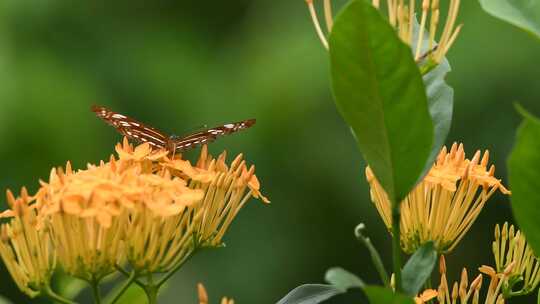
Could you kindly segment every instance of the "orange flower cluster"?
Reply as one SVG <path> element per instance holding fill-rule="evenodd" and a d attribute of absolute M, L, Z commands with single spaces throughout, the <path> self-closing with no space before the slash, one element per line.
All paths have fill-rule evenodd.
<path fill-rule="evenodd" d="M 9 218 L 8 223 L 3 224 L 1 230 L 0 254 L 19 287 L 28 294 L 35 295 L 48 281 L 57 261 L 68 274 L 92 282 L 96 282 L 127 263 L 139 274 L 171 271 L 180 264 L 198 248 L 220 246 L 224 235 L 232 221 L 250 197 L 256 197 L 267 203 L 268 199 L 261 194 L 254 166 L 248 168 L 241 154 L 228 166 L 225 152 L 215 160 L 203 146 L 197 165 L 193 165 L 179 156 L 170 159 L 166 150 L 152 150 L 148 143 L 134 147 L 125 140 L 116 146 L 117 157 L 111 156 L 108 162 L 102 162 L 98 165 L 88 165 L 85 170 L 74 171 L 69 163 L 64 168 L 52 169 L 48 182 L 41 182 L 41 187 L 33 197 L 23 191 L 19 199 L 7 192 L 11 209 L 0 214 L 0 218 Z"/>
<path fill-rule="evenodd" d="M 494 175 L 495 171 L 495 165 L 488 166 L 489 154 L 488 150 L 482 155 L 478 150 L 471 160 L 467 159 L 464 152 L 463 145 L 454 144 L 449 151 L 444 146 L 434 165 L 424 178 L 408 195 L 401 203 L 401 244 L 405 252 L 410 253 L 429 241 L 433 241 L 438 251 L 444 253 L 451 251 L 459 242 L 474 222 L 487 201 L 497 190 L 507 195 L 511 194 Z M 375 177 L 371 169 L 366 167 L 366 176 L 371 188 L 371 198 L 389 230 L 391 227 L 391 205 L 386 193 Z"/>

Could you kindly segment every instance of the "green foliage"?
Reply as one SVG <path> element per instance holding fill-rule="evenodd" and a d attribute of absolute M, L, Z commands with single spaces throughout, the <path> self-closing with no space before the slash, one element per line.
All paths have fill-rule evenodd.
<path fill-rule="evenodd" d="M 343 292 L 343 291 L 335 287 L 330 285 L 314 284 L 306 284 L 298 287 L 294 289 L 278 302 L 277 304 L 313 304 L 320 303 L 330 298 Z"/>
<path fill-rule="evenodd" d="M 398 202 L 405 197 L 417 180 L 424 167 L 432 146 L 433 128 L 428 108 L 424 84 L 409 47 L 399 40 L 392 28 L 376 9 L 365 1 L 356 0 L 349 3 L 336 19 L 330 38 L 330 48 L 332 83 L 336 104 L 340 112 L 355 134 L 360 151 L 389 195 L 392 201 Z"/>
<path fill-rule="evenodd" d="M 377 286 L 370 286 L 365 288 L 365 291 L 370 301 L 370 304 L 414 304 L 413 299 L 405 295 L 395 293 L 390 289 Z"/>
<path fill-rule="evenodd" d="M 508 161 L 510 188 L 512 191 L 511 204 L 514 215 L 521 229 L 526 235 L 528 243 L 533 249 L 536 255 L 540 254 L 540 223 L 538 219 L 540 218 L 540 153 L 540 120 L 527 112 L 522 108 L 518 106 L 518 110 L 522 113 L 524 120 L 518 130 L 515 144 Z"/>
<path fill-rule="evenodd" d="M 220 286 L 215 295 L 228 295 L 247 303 L 274 303 L 277 293 L 300 282 L 321 279 L 315 270 L 328 268 L 328 255 L 317 246 L 336 248 L 357 221 L 376 222 L 380 220 L 371 209 L 365 183 L 359 175 L 358 154 L 351 148 L 328 95 L 324 53 L 318 47 L 302 1 L 252 1 L 240 0 L 213 3 L 210 11 L 207 3 L 192 1 L 133 2 L 126 6 L 116 2 L 99 5 L 73 6 L 70 1 L 61 0 L 50 3 L 27 1 L 5 1 L 2 5 L 1 67 L 2 95 L 0 134 L 2 138 L 3 187 L 34 186 L 37 177 L 45 178 L 51 165 L 60 165 L 70 158 L 78 169 L 87 162 L 106 158 L 118 136 L 95 119 L 88 110 L 90 102 L 103 103 L 169 131 L 179 132 L 204 123 L 212 123 L 254 116 L 259 120 L 256 130 L 209 146 L 215 153 L 223 148 L 246 154 L 260 168 L 260 179 L 268 194 L 278 195 L 270 208 L 249 210 L 250 214 L 236 222 L 230 241 L 251 246 L 231 246 L 218 257 L 196 259 L 193 266 L 199 276 L 177 275 L 173 287 L 165 296 L 163 303 L 193 302 L 196 282 L 202 278 L 211 286 Z M 474 1 L 462 1 L 463 14 L 457 18 L 466 25 L 450 54 L 455 72 L 449 77 L 461 100 L 455 104 L 458 116 L 450 137 L 467 143 L 466 150 L 488 146 L 493 159 L 502 159 L 508 151 L 514 117 L 509 114 L 509 99 L 523 100 L 537 114 L 540 109 L 539 69 L 535 63 L 540 49 L 525 35 L 516 35 L 514 28 L 500 24 L 479 9 Z M 477 250 L 473 257 L 463 253 L 461 246 L 452 261 L 456 264 L 481 265 L 492 258 L 490 250 Z M 5 270 L 1 289 L 16 303 L 35 302 L 20 295 Z M 356 250 L 343 250 L 340 254 L 339 264 L 358 264 L 360 269 L 368 268 L 369 258 L 360 259 Z M 491 227 L 498 218 L 508 218 L 507 208 L 497 207 L 497 216 L 482 216 L 472 228 Z M 283 261 L 275 256 L 286 256 L 295 268 L 289 275 L 267 269 L 283 267 Z M 238 277 L 258 277 L 258 283 L 246 288 L 239 287 Z M 388 235 L 381 229 L 371 234 L 376 243 Z M 466 236 L 470 244 L 478 244 L 481 232 Z M 499 197 L 492 205 L 506 206 L 506 198 Z M 294 184 L 282 176 L 296 176 Z M 268 239 L 272 240 L 272 250 L 268 250 Z M 253 242 L 253 235 L 264 236 Z M 535 303 L 529 297 L 523 303 Z M 262 259 L 267 267 L 259 267 Z"/>
<path fill-rule="evenodd" d="M 480 0 L 481 5 L 485 11 L 494 16 L 512 24 L 534 35 L 538 38 L 540 38 L 540 1 L 536 0 Z"/>
<path fill-rule="evenodd" d="M 328 270 L 325 275 L 325 280 L 332 285 L 340 290 L 344 292 L 351 288 L 361 288 L 365 287 L 365 283 L 356 275 L 342 268 L 338 267 L 335 267 Z"/>
<path fill-rule="evenodd" d="M 437 253 L 432 242 L 429 242 L 418 249 L 408 260 L 403 269 L 403 290 L 410 296 L 414 296 L 418 294 L 423 285 L 430 277 L 437 260 Z"/>

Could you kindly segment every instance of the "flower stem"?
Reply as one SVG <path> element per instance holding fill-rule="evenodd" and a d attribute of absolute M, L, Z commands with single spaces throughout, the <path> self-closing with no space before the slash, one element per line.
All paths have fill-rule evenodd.
<path fill-rule="evenodd" d="M 58 303 L 67 304 L 77 304 L 77 302 L 72 301 L 61 296 L 57 294 L 53 291 L 49 285 L 46 285 L 43 290 L 43 294 L 50 299 Z"/>
<path fill-rule="evenodd" d="M 156 283 L 156 286 L 153 281 L 153 275 L 149 272 L 148 277 L 147 284 L 145 285 L 144 290 L 147 296 L 148 302 L 148 304 L 156 304 L 157 302 L 157 296 L 159 288 L 159 287 Z"/>
<path fill-rule="evenodd" d="M 127 271 L 122 268 L 122 267 L 118 265 L 117 264 L 115 268 L 122 274 L 128 278 L 129 278 L 131 274 Z M 139 286 L 142 288 L 146 287 L 145 286 L 145 284 L 144 284 L 135 277 L 133 281 Z"/>
<path fill-rule="evenodd" d="M 395 288 L 396 292 L 402 292 L 401 271 L 401 254 L 400 231 L 400 208 L 399 203 L 393 202 L 392 207 L 392 232 L 393 244 L 392 248 L 393 256 L 393 267 L 395 278 Z"/>
<path fill-rule="evenodd" d="M 129 275 L 128 279 L 126 280 L 124 284 L 114 297 L 110 304 L 113 304 L 117 302 L 129 287 L 135 281 L 137 274 L 133 269 Z"/>
<path fill-rule="evenodd" d="M 332 29 L 333 25 L 333 18 L 331 1 L 329 0 L 324 0 L 324 9 L 327 31 L 330 33 Z"/>
<path fill-rule="evenodd" d="M 99 281 L 95 279 L 94 279 L 89 282 L 92 290 L 92 292 L 94 299 L 94 303 L 97 304 L 101 304 L 101 298 L 99 286 Z"/>
<path fill-rule="evenodd" d="M 147 286 L 147 288 L 145 289 L 148 301 L 148 304 L 157 304 L 157 298 L 158 288 L 157 290 L 156 286 Z"/>
<path fill-rule="evenodd" d="M 312 18 L 313 23 L 320 40 L 324 47 L 328 50 L 329 48 L 328 42 L 321 28 L 315 8 L 313 4 L 313 0 L 306 0 L 307 5 Z"/>
<path fill-rule="evenodd" d="M 390 287 L 390 282 L 386 271 L 381 258 L 378 252 L 371 242 L 369 237 L 364 236 L 363 231 L 365 231 L 366 227 L 364 223 L 360 223 L 355 229 L 355 236 L 365 245 L 369 252 L 373 263 L 375 267 L 379 274 L 381 280 L 386 287 Z"/>

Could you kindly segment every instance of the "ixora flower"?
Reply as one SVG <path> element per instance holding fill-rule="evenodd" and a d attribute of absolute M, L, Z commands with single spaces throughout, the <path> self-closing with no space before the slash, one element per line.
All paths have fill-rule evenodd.
<path fill-rule="evenodd" d="M 428 290 L 423 291 L 420 295 L 414 298 L 416 304 L 420 304 L 429 303 L 429 301 L 437 297 L 438 296 L 438 292 L 436 290 L 430 289 L 426 289 Z"/>
<path fill-rule="evenodd" d="M 414 56 L 417 61 L 421 61 L 427 58 L 432 59 L 436 64 L 440 63 L 455 41 L 463 25 L 455 26 L 460 5 L 460 0 L 452 0 L 448 1 L 446 16 L 442 30 L 438 29 L 441 22 L 440 17 L 440 0 L 423 0 L 418 8 L 415 0 L 388 0 L 386 4 L 388 20 L 391 26 L 395 28 L 396 32 L 403 42 L 407 43 L 414 51 Z M 314 0 L 305 0 L 308 6 L 309 11 L 318 36 L 325 48 L 329 49 L 327 38 L 320 24 L 318 15 L 314 4 Z M 325 25 L 328 33 L 332 32 L 333 22 L 333 17 L 331 0 L 323 0 Z M 380 0 L 372 0 L 372 5 L 377 9 L 381 11 Z M 435 33 L 440 33 L 438 44 L 435 42 Z M 416 15 L 420 16 L 420 21 L 416 20 Z M 418 26 L 414 25 L 418 22 Z"/>
<path fill-rule="evenodd" d="M 198 294 L 199 302 L 201 304 L 209 304 L 209 300 L 207 292 L 203 284 L 199 283 L 197 286 L 198 290 Z M 233 304 L 235 303 L 233 299 L 225 297 L 223 297 L 220 303 L 223 304 Z"/>
<path fill-rule="evenodd" d="M 509 225 L 505 222 L 502 227 L 496 224 L 495 231 L 495 239 L 492 246 L 497 272 L 503 272 L 511 263 L 515 264 L 512 271 L 509 274 L 509 279 L 503 286 L 503 292 L 506 297 L 528 294 L 535 290 L 540 282 L 540 262 L 533 252 L 532 248 L 528 245 L 524 235 L 519 230 L 515 230 L 513 225 Z M 515 291 L 513 289 L 514 286 L 519 286 L 519 290 Z"/>
<path fill-rule="evenodd" d="M 490 197 L 498 190 L 505 194 L 511 194 L 502 184 L 500 180 L 494 177 L 495 166 L 491 165 L 488 170 L 489 152 L 485 152 L 482 157 L 480 151 L 476 152 L 472 160 L 466 159 L 463 146 L 454 144 L 449 152 L 444 146 L 434 165 L 423 179 L 409 194 L 401 203 L 401 246 L 405 252 L 412 253 L 422 245 L 429 241 L 433 241 L 438 252 L 443 253 L 451 251 L 459 242 L 467 232 Z M 383 220 L 386 226 L 391 230 L 391 204 L 386 193 L 369 167 L 366 167 L 366 176 L 370 186 L 371 198 Z"/>
<path fill-rule="evenodd" d="M 23 188 L 21 192 L 21 196 L 17 199 L 8 189 L 7 194 L 7 201 L 11 209 L 0 214 L 0 218 L 8 218 L 9 222 L 1 225 L 0 230 L 0 255 L 5 264 L 7 269 L 20 290 L 32 297 L 39 295 L 42 290 L 47 290 L 50 284 L 50 280 L 56 264 L 55 255 L 50 251 L 52 250 L 50 237 L 45 230 L 36 229 L 37 223 L 36 209 L 31 205 L 33 198 L 28 195 L 27 191 Z"/>
<path fill-rule="evenodd" d="M 503 304 L 505 301 L 501 291 L 501 287 L 503 283 L 508 281 L 509 275 L 513 271 L 514 264 L 512 263 L 502 272 L 498 273 L 492 268 L 488 266 L 483 266 L 479 268 L 480 273 L 469 285 L 469 276 L 466 268 L 463 268 L 459 282 L 454 282 L 451 289 L 446 276 L 446 264 L 444 256 L 441 256 L 439 265 L 440 279 L 440 283 L 437 292 L 437 304 L 451 304 L 455 303 L 466 304 L 470 303 L 475 304 L 483 303 L 488 304 Z M 480 298 L 483 278 L 482 273 L 488 275 L 490 279 L 488 290 L 481 295 L 485 297 L 483 302 Z"/>
<path fill-rule="evenodd" d="M 179 155 L 170 159 L 166 150 L 152 150 L 148 143 L 134 147 L 125 140 L 116 146 L 118 158 L 111 156 L 109 161 L 87 166 L 84 170 L 74 171 L 69 163 L 63 168 L 53 169 L 47 182 L 42 181 L 36 195 L 31 197 L 23 191 L 20 198 L 15 198 L 8 191 L 8 198 L 11 208 L 0 215 L 5 218 L 10 218 L 10 222 L 2 226 L 0 253 L 12 276 L 22 290 L 32 295 L 48 282 L 57 262 L 69 274 L 87 281 L 95 285 L 104 277 L 117 270 L 126 273 L 128 267 L 135 276 L 148 276 L 157 273 L 167 273 L 166 279 L 175 271 L 199 248 L 221 246 L 223 237 L 234 218 L 252 196 L 268 203 L 268 199 L 261 194 L 254 167 L 248 167 L 240 154 L 229 166 L 224 152 L 215 160 L 203 146 L 197 165 L 193 165 Z"/>

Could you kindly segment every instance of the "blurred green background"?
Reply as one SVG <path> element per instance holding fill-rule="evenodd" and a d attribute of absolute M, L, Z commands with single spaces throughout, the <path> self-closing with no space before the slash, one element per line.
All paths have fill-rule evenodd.
<path fill-rule="evenodd" d="M 380 250 L 386 263 L 390 267 L 390 238 L 369 199 L 362 161 L 349 130 L 336 111 L 330 94 L 327 55 L 315 35 L 304 1 L 277 0 L 179 1 L 67 1 L 5 0 L 0 2 L 0 138 L 1 188 L 17 189 L 24 185 L 35 192 L 39 179 L 46 179 L 50 169 L 71 160 L 76 168 L 108 158 L 120 136 L 93 116 L 88 107 L 94 103 L 101 104 L 172 133 L 182 134 L 204 124 L 212 125 L 254 117 L 258 122 L 254 129 L 222 139 L 209 147 L 216 154 L 226 148 L 231 154 L 243 153 L 256 167 L 264 192 L 273 202 L 267 206 L 253 200 L 239 215 L 225 238 L 228 247 L 199 254 L 176 276 L 162 296 L 160 303 L 196 303 L 196 282 L 205 282 L 213 304 L 223 295 L 233 296 L 238 303 L 274 303 L 299 284 L 322 282 L 326 268 L 339 265 L 357 273 L 368 282 L 378 282 L 365 249 L 353 236 L 353 228 L 360 222 L 366 223 L 374 243 Z M 448 57 L 454 70 L 447 80 L 455 89 L 455 116 L 448 142 L 462 141 L 470 156 L 476 149 L 489 149 L 500 177 L 506 181 L 505 161 L 511 148 L 519 118 L 512 105 L 517 100 L 534 113 L 540 114 L 540 43 L 527 34 L 484 13 L 476 1 L 464 1 L 459 20 L 466 25 Z M 494 224 L 512 219 L 508 199 L 497 195 L 488 204 L 467 236 L 447 259 L 453 281 L 463 266 L 475 273 L 481 264 L 494 264 L 490 249 Z M 19 293 L 2 265 L 0 293 L 18 303 L 35 303 Z M 331 303 L 359 303 L 344 295 Z M 531 303 L 533 298 L 522 298 L 510 303 Z"/>

